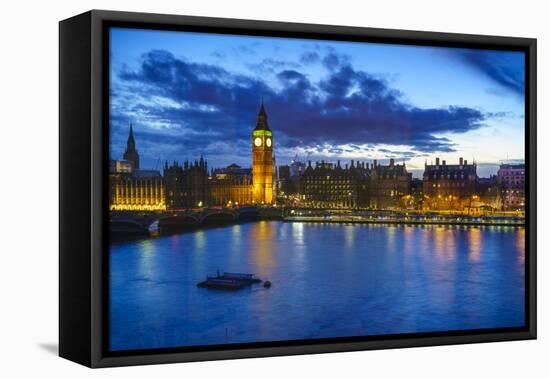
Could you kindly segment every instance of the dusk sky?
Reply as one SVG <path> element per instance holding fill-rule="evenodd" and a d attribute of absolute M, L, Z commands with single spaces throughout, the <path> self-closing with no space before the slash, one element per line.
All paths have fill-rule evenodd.
<path fill-rule="evenodd" d="M 137 147 L 144 169 L 160 169 L 165 160 L 193 160 L 203 155 L 211 167 L 222 167 L 234 163 L 248 168 L 251 164 L 251 134 L 263 95 L 270 126 L 274 136 L 274 153 L 278 164 L 287 164 L 297 155 L 302 160 L 337 160 L 386 161 L 390 158 L 406 162 L 408 168 L 417 178 L 422 173 L 425 160 L 431 162 L 438 156 L 453 165 L 461 157 L 478 162 L 478 175 L 485 176 L 495 173 L 501 161 L 524 161 L 524 53 L 514 52 L 378 44 L 160 31 L 115 28 L 111 30 L 111 122 L 111 159 L 122 159 L 130 124 L 134 126 Z"/>

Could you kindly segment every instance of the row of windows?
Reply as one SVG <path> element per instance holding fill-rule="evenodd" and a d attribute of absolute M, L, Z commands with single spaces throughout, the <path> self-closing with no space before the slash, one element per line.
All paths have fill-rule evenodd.
<path fill-rule="evenodd" d="M 307 200 L 327 201 L 343 201 L 348 200 L 355 197 L 351 196 L 322 196 L 306 195 L 305 198 Z"/>
<path fill-rule="evenodd" d="M 502 176 L 524 176 L 524 171 L 501 171 L 500 174 Z"/>
<path fill-rule="evenodd" d="M 455 174 L 456 175 L 444 174 L 432 174 L 427 177 L 431 180 L 438 179 L 463 179 L 465 178 L 464 174 L 459 174 L 461 175 Z"/>
<path fill-rule="evenodd" d="M 389 180 L 389 179 L 393 180 L 400 179 L 404 180 L 408 180 L 408 176 L 396 175 L 382 175 L 375 178 L 383 180 Z"/>
<path fill-rule="evenodd" d="M 439 184 L 433 183 L 432 186 L 433 188 L 448 187 L 465 187 L 465 183 L 463 182 L 459 183 L 437 183 Z"/>
<path fill-rule="evenodd" d="M 302 186 L 315 185 L 329 186 L 346 185 L 354 185 L 358 184 L 356 182 L 348 181 L 338 181 L 332 180 L 334 181 L 318 180 L 307 180 L 302 182 Z"/>
<path fill-rule="evenodd" d="M 348 206 L 354 206 L 355 202 L 356 201 L 350 200 L 345 201 L 325 200 L 312 200 L 310 199 L 309 205 L 314 206 L 325 206 L 329 207 Z"/>
<path fill-rule="evenodd" d="M 356 193 L 348 192 L 305 192 L 304 194 L 307 196 L 333 196 L 348 197 L 354 195 L 356 195 Z"/>
<path fill-rule="evenodd" d="M 400 191 L 394 190 L 386 190 L 384 191 L 380 191 L 376 193 L 379 196 L 388 196 L 390 197 L 401 196 L 405 195 L 405 193 Z"/>
<path fill-rule="evenodd" d="M 122 198 L 116 199 L 112 201 L 111 202 L 117 205 L 126 204 L 132 205 L 133 204 L 144 204 L 146 205 L 158 203 L 163 203 L 164 199 L 157 198 L 157 199 L 153 198 L 133 197 L 130 198 L 126 197 L 127 198 Z"/>
<path fill-rule="evenodd" d="M 511 186 L 514 185 L 518 187 L 523 186 L 524 186 L 524 181 L 508 181 L 504 184 L 507 186 Z"/>
<path fill-rule="evenodd" d="M 306 185 L 302 186 L 302 187 L 304 191 L 309 190 L 349 190 L 357 188 L 357 186 L 341 185 L 310 185 L 304 186 Z"/>
<path fill-rule="evenodd" d="M 133 189 L 127 190 L 129 189 L 123 190 L 125 189 L 117 189 L 113 194 L 117 196 L 133 196 L 131 197 L 140 196 L 146 197 L 157 196 L 163 196 L 164 194 L 164 190 L 160 189 L 154 190 L 156 189 L 136 189 L 138 190 Z"/>

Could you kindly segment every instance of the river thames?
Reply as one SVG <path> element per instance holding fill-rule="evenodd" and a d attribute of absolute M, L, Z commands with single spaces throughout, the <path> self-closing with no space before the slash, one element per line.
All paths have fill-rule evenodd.
<path fill-rule="evenodd" d="M 513 227 L 421 226 L 311 223 L 260 221 L 110 245 L 110 350 L 122 350 L 338 337 L 524 326 L 524 300 L 525 229 Z M 255 273 L 259 278 L 273 282 L 268 290 L 258 285 L 234 292 L 198 288 L 195 284 L 218 271 Z"/>

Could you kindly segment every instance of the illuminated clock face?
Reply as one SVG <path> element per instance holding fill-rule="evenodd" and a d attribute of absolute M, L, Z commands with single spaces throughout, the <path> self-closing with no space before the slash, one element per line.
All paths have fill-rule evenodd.
<path fill-rule="evenodd" d="M 261 138 L 257 137 L 256 139 L 255 137 L 254 143 L 257 147 L 261 146 L 262 142 Z"/>
<path fill-rule="evenodd" d="M 266 143 L 267 147 L 271 147 L 272 142 L 271 139 L 272 138 L 267 138 Z"/>

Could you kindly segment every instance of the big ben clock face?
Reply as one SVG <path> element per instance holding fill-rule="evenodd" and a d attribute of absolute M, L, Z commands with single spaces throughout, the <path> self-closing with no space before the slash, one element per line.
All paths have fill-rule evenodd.
<path fill-rule="evenodd" d="M 261 138 L 257 137 L 258 138 L 255 138 L 254 142 L 255 146 L 259 147 L 260 145 L 261 147 L 262 142 Z"/>
<path fill-rule="evenodd" d="M 267 147 L 271 147 L 272 143 L 271 138 L 267 138 L 266 143 Z"/>

